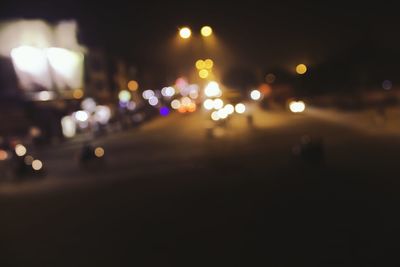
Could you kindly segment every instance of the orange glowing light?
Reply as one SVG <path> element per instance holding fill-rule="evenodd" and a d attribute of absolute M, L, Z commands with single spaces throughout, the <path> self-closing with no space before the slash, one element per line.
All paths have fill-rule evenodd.
<path fill-rule="evenodd" d="M 134 80 L 132 80 L 128 82 L 128 88 L 130 91 L 134 91 L 138 90 L 138 82 Z"/>

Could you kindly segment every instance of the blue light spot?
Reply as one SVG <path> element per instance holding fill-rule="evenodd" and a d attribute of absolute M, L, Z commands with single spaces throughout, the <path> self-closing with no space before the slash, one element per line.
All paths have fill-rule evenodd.
<path fill-rule="evenodd" d="M 160 110 L 160 115 L 163 116 L 168 116 L 170 112 L 170 111 L 167 107 L 163 106 L 165 107 L 161 107 Z"/>

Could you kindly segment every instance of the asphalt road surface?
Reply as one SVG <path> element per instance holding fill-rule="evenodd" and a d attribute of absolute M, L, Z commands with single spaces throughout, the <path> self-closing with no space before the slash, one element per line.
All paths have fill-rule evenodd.
<path fill-rule="evenodd" d="M 48 169 L 48 176 L 44 179 L 0 184 L 0 266 L 256 266 L 398 266 L 399 224 L 400 183 L 398 177 L 400 139 L 396 135 L 372 134 L 366 130 L 326 120 L 312 114 L 295 115 L 282 112 L 266 112 L 256 110 L 253 127 L 246 123 L 246 117 L 237 115 L 231 119 L 225 127 L 214 128 L 212 139 L 207 129 L 212 125 L 201 112 L 189 115 L 173 114 L 165 118 L 158 118 L 142 126 L 96 139 L 95 144 L 105 148 L 105 158 L 86 170 L 80 168 L 76 158 L 82 143 L 74 141 L 43 150 L 41 154 Z M 293 155 L 297 145 L 307 138 L 322 138 L 325 156 L 312 160 Z"/>

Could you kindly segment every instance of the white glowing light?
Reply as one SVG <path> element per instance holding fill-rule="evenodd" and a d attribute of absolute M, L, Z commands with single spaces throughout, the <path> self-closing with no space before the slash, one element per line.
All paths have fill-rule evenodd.
<path fill-rule="evenodd" d="M 181 104 L 179 100 L 176 99 L 171 102 L 171 107 L 174 109 L 179 109 L 181 106 Z"/>
<path fill-rule="evenodd" d="M 205 88 L 205 90 L 204 92 L 207 97 L 220 97 L 222 94 L 218 83 L 214 81 L 210 82 L 209 82 Z"/>
<path fill-rule="evenodd" d="M 251 99 L 254 100 L 259 100 L 261 97 L 261 93 L 260 91 L 255 89 L 256 90 L 252 90 L 250 94 Z"/>
<path fill-rule="evenodd" d="M 37 159 L 33 161 L 32 164 L 32 168 L 37 171 L 41 170 L 43 166 L 43 163 L 39 160 Z"/>
<path fill-rule="evenodd" d="M 145 90 L 142 94 L 143 98 L 147 100 L 148 100 L 152 97 L 156 95 L 155 94 L 153 90 Z"/>
<path fill-rule="evenodd" d="M 64 136 L 68 138 L 71 138 L 75 136 L 76 134 L 76 124 L 74 119 L 70 116 L 66 116 L 61 119 L 61 121 L 62 131 Z"/>
<path fill-rule="evenodd" d="M 131 93 L 127 90 L 123 90 L 119 92 L 118 96 L 120 101 L 124 103 L 129 102 L 129 101 L 131 98 Z"/>
<path fill-rule="evenodd" d="M 290 111 L 294 113 L 300 113 L 304 112 L 305 108 L 305 103 L 302 101 L 292 101 L 291 103 L 290 101 L 289 107 Z"/>
<path fill-rule="evenodd" d="M 20 46 L 11 50 L 11 57 L 16 68 L 24 72 L 31 73 L 31 74 L 40 75 L 48 71 L 47 67 L 48 68 L 46 55 L 42 49 L 30 46 Z"/>
<path fill-rule="evenodd" d="M 244 104 L 240 103 L 239 103 L 235 105 L 235 111 L 240 114 L 243 114 L 246 110 L 246 106 Z"/>
<path fill-rule="evenodd" d="M 95 111 L 96 107 L 96 102 L 92 99 L 94 98 L 87 98 L 83 100 L 81 104 L 81 108 L 86 111 L 90 113 Z"/>
<path fill-rule="evenodd" d="M 217 110 L 222 108 L 224 104 L 224 102 L 220 99 L 218 98 L 213 101 L 213 105 L 214 109 L 218 109 Z"/>
<path fill-rule="evenodd" d="M 54 93 L 52 92 L 46 91 L 42 91 L 38 93 L 37 94 L 34 98 L 35 100 L 44 101 L 48 101 L 52 99 L 54 99 Z"/>
<path fill-rule="evenodd" d="M 27 152 L 27 151 L 26 147 L 21 144 L 17 144 L 15 147 L 15 151 L 16 155 L 20 157 L 24 156 Z"/>
<path fill-rule="evenodd" d="M 172 87 L 165 87 L 161 90 L 161 94 L 165 97 L 172 97 L 175 93 L 175 89 Z"/>
<path fill-rule="evenodd" d="M 182 37 L 180 38 L 187 39 L 191 36 L 191 30 L 187 27 L 185 27 L 181 29 L 180 28 L 179 35 Z"/>
<path fill-rule="evenodd" d="M 218 111 L 215 111 L 211 113 L 211 119 L 215 121 L 221 120 L 220 119 L 220 118 L 218 114 Z"/>
<path fill-rule="evenodd" d="M 102 124 L 107 124 L 111 117 L 111 111 L 109 107 L 108 106 L 104 106 L 100 105 L 95 107 L 94 117 L 96 121 Z"/>
<path fill-rule="evenodd" d="M 206 99 L 203 103 L 203 105 L 206 110 L 210 110 L 214 108 L 214 101 L 211 99 Z"/>
<path fill-rule="evenodd" d="M 227 118 L 228 114 L 225 109 L 221 109 L 216 112 L 218 112 L 218 116 L 222 119 L 223 119 Z"/>
<path fill-rule="evenodd" d="M 83 67 L 83 56 L 79 53 L 75 52 L 62 48 L 51 47 L 51 48 L 46 49 L 46 54 L 50 65 L 53 70 L 54 75 L 54 79 L 56 83 L 59 88 L 66 88 L 64 87 L 73 88 L 78 88 L 82 87 Z"/>
<path fill-rule="evenodd" d="M 137 106 L 135 102 L 131 101 L 130 101 L 127 106 L 127 109 L 132 111 L 136 109 L 136 105 Z"/>
<path fill-rule="evenodd" d="M 183 97 L 181 100 L 181 102 L 183 106 L 187 106 L 192 103 L 191 99 L 188 97 Z"/>
<path fill-rule="evenodd" d="M 89 115 L 86 111 L 80 110 L 79 112 L 78 110 L 75 114 L 75 119 L 80 122 L 85 122 L 89 119 Z"/>
<path fill-rule="evenodd" d="M 148 100 L 150 105 L 152 106 L 156 106 L 159 102 L 158 98 L 154 96 L 152 97 Z"/>
<path fill-rule="evenodd" d="M 0 54 L 4 57 L 11 57 L 13 65 L 22 89 L 27 90 L 31 90 L 39 86 L 46 89 L 65 89 L 63 88 L 73 89 L 82 88 L 83 66 L 83 58 L 82 53 L 85 49 L 77 43 L 77 22 L 70 20 L 61 22 L 56 24 L 50 24 L 42 20 L 23 19 L 4 21 L 0 24 Z"/>
<path fill-rule="evenodd" d="M 234 106 L 230 104 L 227 104 L 224 108 L 228 115 L 233 114 L 235 109 L 234 110 Z"/>
<path fill-rule="evenodd" d="M 189 97 L 193 99 L 197 99 L 198 97 L 198 91 L 196 90 L 192 90 L 191 92 L 190 90 Z"/>

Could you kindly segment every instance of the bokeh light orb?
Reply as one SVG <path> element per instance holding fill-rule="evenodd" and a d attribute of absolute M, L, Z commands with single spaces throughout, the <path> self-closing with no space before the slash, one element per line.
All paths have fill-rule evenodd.
<path fill-rule="evenodd" d="M 246 106 L 242 103 L 239 103 L 235 105 L 235 111 L 239 114 L 243 114 L 246 110 Z"/>
<path fill-rule="evenodd" d="M 304 74 L 307 72 L 307 66 L 304 64 L 300 64 L 296 66 L 296 70 L 297 74 L 303 75 Z"/>
<path fill-rule="evenodd" d="M 101 147 L 96 147 L 94 151 L 95 156 L 99 158 L 103 157 L 105 153 L 104 149 Z"/>
<path fill-rule="evenodd" d="M 205 37 L 208 37 L 212 35 L 213 31 L 211 27 L 209 26 L 203 26 L 201 29 L 201 35 Z"/>
<path fill-rule="evenodd" d="M 260 99 L 261 97 L 261 92 L 258 90 L 255 89 L 251 91 L 250 96 L 252 100 L 256 100 L 255 101 Z"/>
<path fill-rule="evenodd" d="M 179 34 L 181 38 L 186 39 L 190 38 L 191 34 L 191 30 L 187 27 L 184 27 L 179 30 Z"/>
<path fill-rule="evenodd" d="M 36 171 L 38 171 L 42 169 L 43 165 L 43 163 L 39 160 L 37 159 L 33 161 L 32 164 L 32 168 Z"/>
<path fill-rule="evenodd" d="M 206 79 L 209 75 L 209 71 L 205 69 L 201 69 L 199 72 L 199 77 L 203 79 Z"/>
<path fill-rule="evenodd" d="M 164 117 L 169 115 L 170 111 L 168 107 L 162 106 L 164 107 L 161 107 L 159 111 L 161 116 L 165 116 Z"/>
<path fill-rule="evenodd" d="M 207 110 L 212 110 L 214 107 L 214 101 L 211 99 L 206 99 L 203 103 L 203 107 Z"/>
<path fill-rule="evenodd" d="M 137 81 L 133 80 L 132 80 L 128 82 L 128 88 L 130 91 L 134 91 L 138 90 L 139 86 Z"/>
<path fill-rule="evenodd" d="M 24 156 L 27 152 L 27 150 L 25 146 L 21 144 L 17 144 L 15 147 L 15 151 L 16 155 L 20 157 Z"/>

